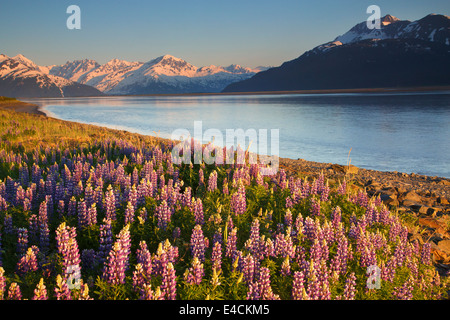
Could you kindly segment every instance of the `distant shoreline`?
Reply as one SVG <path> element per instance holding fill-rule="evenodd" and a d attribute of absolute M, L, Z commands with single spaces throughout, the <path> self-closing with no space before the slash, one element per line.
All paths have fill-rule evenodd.
<path fill-rule="evenodd" d="M 134 96 L 212 96 L 219 95 L 217 96 L 242 95 L 260 95 L 305 94 L 328 94 L 351 93 L 374 93 L 405 92 L 421 92 L 444 91 L 450 90 L 450 85 L 448 86 L 432 86 L 416 87 L 394 88 L 371 88 L 349 89 L 328 89 L 306 90 L 280 91 L 266 91 L 244 92 L 229 92 L 207 93 L 190 93 L 168 94 L 149 94 L 127 95 L 104 95 L 107 97 Z"/>
<path fill-rule="evenodd" d="M 422 87 L 389 88 L 372 88 L 350 89 L 334 89 L 312 90 L 279 91 L 268 91 L 246 92 L 228 92 L 206 93 L 190 93 L 168 94 L 153 94 L 131 95 L 112 95 L 92 96 L 93 98 L 104 97 L 181 97 L 185 96 L 189 97 L 194 96 L 221 96 L 244 95 L 267 95 L 304 94 L 341 94 L 364 93 L 391 93 L 414 92 L 429 92 L 450 91 L 450 86 L 427 86 Z M 48 117 L 48 114 L 42 111 L 42 106 L 13 99 L 5 101 L 0 100 L 0 108 L 13 110 L 17 112 L 22 112 L 44 116 Z M 81 98 L 79 97 L 68 97 L 71 98 Z M 38 98 L 29 98 L 33 100 Z M 84 97 L 89 99 L 89 96 Z"/>
<path fill-rule="evenodd" d="M 0 108 L 14 111 L 19 112 L 23 112 L 37 115 L 46 116 L 46 114 L 40 110 L 40 106 L 33 104 L 14 99 L 9 99 L 7 100 L 0 100 Z"/>

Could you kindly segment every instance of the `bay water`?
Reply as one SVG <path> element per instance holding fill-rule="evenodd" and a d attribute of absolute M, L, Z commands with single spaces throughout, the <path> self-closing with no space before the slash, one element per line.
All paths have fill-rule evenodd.
<path fill-rule="evenodd" d="M 450 178 L 450 91 L 437 92 L 427 92 L 344 94 L 206 95 L 142 96 L 118 96 L 75 98 L 30 99 L 23 100 L 40 105 L 48 115 L 60 119 L 103 126 L 132 132 L 169 138 L 176 129 L 185 129 L 194 136 L 194 123 L 201 121 L 202 130 L 218 129 L 225 138 L 227 129 L 259 130 L 266 129 L 269 142 L 272 130 L 278 130 L 279 135 L 276 147 L 281 157 L 330 163 L 347 164 L 350 158 L 351 164 L 368 169 L 422 174 Z M 258 153 L 258 142 L 251 144 L 250 150 Z M 268 154 L 273 146 L 269 143 Z M 219 146 L 222 141 L 214 140 Z"/>

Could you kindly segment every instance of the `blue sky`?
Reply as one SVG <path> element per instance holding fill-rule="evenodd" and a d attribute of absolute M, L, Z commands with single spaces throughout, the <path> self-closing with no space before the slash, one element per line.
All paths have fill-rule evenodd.
<path fill-rule="evenodd" d="M 374 4 L 380 6 L 382 15 L 391 14 L 403 20 L 417 20 L 430 13 L 450 14 L 450 0 L 369 0 L 318 0 L 314 1 L 294 0 L 185 0 L 141 1 L 137 0 L 117 1 L 94 0 L 14 1 L 0 0 L 0 52 L 12 56 L 21 53 L 41 65 L 62 64 L 69 60 L 88 58 L 104 63 L 114 58 L 136 61 L 147 61 L 168 53 L 198 66 L 238 64 L 251 67 L 262 65 L 278 66 L 285 61 L 296 58 L 309 49 L 326 42 L 347 31 L 355 24 L 366 20 L 369 15 L 365 12 L 368 6 Z M 81 30 L 68 30 L 65 22 L 69 16 L 66 12 L 67 7 L 74 4 L 81 8 Z"/>

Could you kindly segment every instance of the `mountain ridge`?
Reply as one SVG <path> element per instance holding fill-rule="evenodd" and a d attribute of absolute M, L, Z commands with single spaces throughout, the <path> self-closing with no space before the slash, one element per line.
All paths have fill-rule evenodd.
<path fill-rule="evenodd" d="M 80 96 L 92 96 L 103 95 L 100 91 L 92 87 L 59 77 L 48 74 L 48 68 L 38 66 L 32 61 L 20 54 L 13 57 L 9 57 L 4 54 L 0 54 L 0 95 L 16 97 L 57 97 Z"/>
<path fill-rule="evenodd" d="M 253 69 L 234 64 L 225 67 L 212 65 L 200 67 L 195 66 L 180 58 L 167 54 L 145 62 L 133 62 L 117 59 L 113 59 L 102 65 L 89 59 L 68 61 L 64 65 L 52 67 L 48 73 L 92 86 L 107 94 L 117 94 L 176 93 L 211 92 L 220 92 L 230 83 L 248 78 L 266 68 L 260 67 Z M 85 61 L 93 61 L 87 68 Z M 79 72 L 80 68 L 83 72 Z"/>
<path fill-rule="evenodd" d="M 380 30 L 367 28 L 366 22 L 359 23 L 343 34 L 328 42 L 307 51 L 297 58 L 283 63 L 278 67 L 261 72 L 248 79 L 231 84 L 225 88 L 223 92 L 289 91 L 302 90 L 342 89 L 386 87 L 431 86 L 450 85 L 450 18 L 444 15 L 430 14 L 416 21 L 401 20 L 388 14 L 382 18 L 382 26 Z"/>

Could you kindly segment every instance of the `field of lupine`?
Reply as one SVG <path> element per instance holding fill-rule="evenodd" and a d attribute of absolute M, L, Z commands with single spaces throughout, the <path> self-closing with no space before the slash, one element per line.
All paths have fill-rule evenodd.
<path fill-rule="evenodd" d="M 439 277 L 432 263 L 429 244 L 408 241 L 408 228 L 397 214 L 388 210 L 378 198 L 371 199 L 362 191 L 352 192 L 351 182 L 342 181 L 332 186 L 322 177 L 314 180 L 305 177 L 287 177 L 282 169 L 272 176 L 260 176 L 258 165 L 176 165 L 172 163 L 170 143 L 159 142 L 155 139 L 112 130 L 0 110 L 0 299 L 56 299 L 60 300 L 91 299 L 345 299 L 439 299 L 446 296 L 447 282 Z"/>

